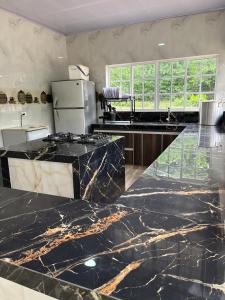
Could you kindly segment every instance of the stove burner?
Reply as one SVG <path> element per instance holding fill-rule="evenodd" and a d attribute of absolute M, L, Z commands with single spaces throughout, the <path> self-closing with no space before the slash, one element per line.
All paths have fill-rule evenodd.
<path fill-rule="evenodd" d="M 70 133 L 58 133 L 49 135 L 45 138 L 42 140 L 46 142 L 66 143 L 73 143 L 86 144 L 99 145 L 103 144 L 107 142 L 109 138 L 109 136 L 104 134 L 86 134 L 76 135 L 72 133 L 68 132 Z"/>

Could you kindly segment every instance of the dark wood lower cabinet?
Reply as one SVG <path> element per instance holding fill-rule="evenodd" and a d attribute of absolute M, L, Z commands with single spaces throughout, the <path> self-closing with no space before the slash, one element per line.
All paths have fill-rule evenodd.
<path fill-rule="evenodd" d="M 162 136 L 163 140 L 163 147 L 162 151 L 164 151 L 173 141 L 177 136 L 178 135 L 173 135 L 165 134 Z"/>
<path fill-rule="evenodd" d="M 172 134 L 162 134 L 139 132 L 141 133 L 127 132 L 110 132 L 104 131 L 105 134 L 124 136 L 125 138 L 125 158 L 126 164 L 144 166 L 148 166 L 154 162 L 157 158 L 171 143 L 177 136 Z"/>
<path fill-rule="evenodd" d="M 134 133 L 134 165 L 138 165 L 142 166 L 143 164 L 143 138 L 142 134 L 136 133 Z"/>
<path fill-rule="evenodd" d="M 135 164 L 133 162 L 133 151 L 131 151 L 125 150 L 125 163 L 131 165 Z"/>
<path fill-rule="evenodd" d="M 148 166 L 160 155 L 162 151 L 162 146 L 161 148 L 162 142 L 162 135 L 158 134 L 143 134 L 143 164 L 144 166 Z"/>

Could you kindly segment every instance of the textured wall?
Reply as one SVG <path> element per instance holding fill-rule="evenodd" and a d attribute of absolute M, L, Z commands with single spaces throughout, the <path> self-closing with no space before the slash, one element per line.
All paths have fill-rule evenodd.
<path fill-rule="evenodd" d="M 0 10 L 0 26 L 1 30 L 0 39 L 0 90 L 6 93 L 8 97 L 13 96 L 16 100 L 18 91 L 22 89 L 25 92 L 29 92 L 40 99 L 41 91 L 50 92 L 50 81 L 67 78 L 67 53 L 65 36 L 54 32 L 10 13 Z M 28 116 L 25 122 L 32 125 L 39 124 L 49 124 L 52 129 L 52 110 L 50 104 L 36 104 L 18 105 L 5 104 L 0 106 L 0 128 L 7 127 L 18 126 L 20 111 L 28 111 Z M 1 145 L 1 135 L 0 137 L 0 147 Z M 58 59 L 60 56 L 65 58 Z"/>
<path fill-rule="evenodd" d="M 167 19 L 127 26 L 78 34 L 67 37 L 68 58 L 71 64 L 76 64 L 80 63 L 90 67 L 91 79 L 96 82 L 99 92 L 105 85 L 105 65 L 110 64 L 133 62 L 163 59 L 212 54 L 219 54 L 219 62 L 217 86 L 217 97 L 225 97 L 225 36 L 224 32 L 225 24 L 225 10 L 216 12 Z M 158 47 L 159 42 L 167 43 L 165 47 Z"/>

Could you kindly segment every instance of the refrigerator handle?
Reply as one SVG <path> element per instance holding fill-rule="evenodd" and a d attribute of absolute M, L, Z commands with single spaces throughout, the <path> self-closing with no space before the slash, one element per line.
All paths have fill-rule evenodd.
<path fill-rule="evenodd" d="M 59 119 L 59 114 L 58 110 L 56 110 L 56 114 L 58 119 Z"/>
<path fill-rule="evenodd" d="M 58 102 L 58 98 L 56 96 L 54 99 L 54 106 L 56 109 Z"/>

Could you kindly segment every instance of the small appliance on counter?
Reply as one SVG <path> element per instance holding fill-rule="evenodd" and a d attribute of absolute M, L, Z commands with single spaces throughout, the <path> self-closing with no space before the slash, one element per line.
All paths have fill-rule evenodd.
<path fill-rule="evenodd" d="M 221 102 L 213 100 L 208 100 L 210 101 L 204 101 L 200 102 L 200 125 L 210 125 L 214 126 L 218 124 L 223 115 L 223 102 Z"/>
<path fill-rule="evenodd" d="M 60 81 L 52 82 L 53 105 L 54 113 L 55 128 L 56 132 L 71 132 L 75 134 L 88 134 L 91 124 L 96 122 L 96 105 L 95 86 L 94 82 L 82 80 L 69 80 L 67 81 Z"/>

